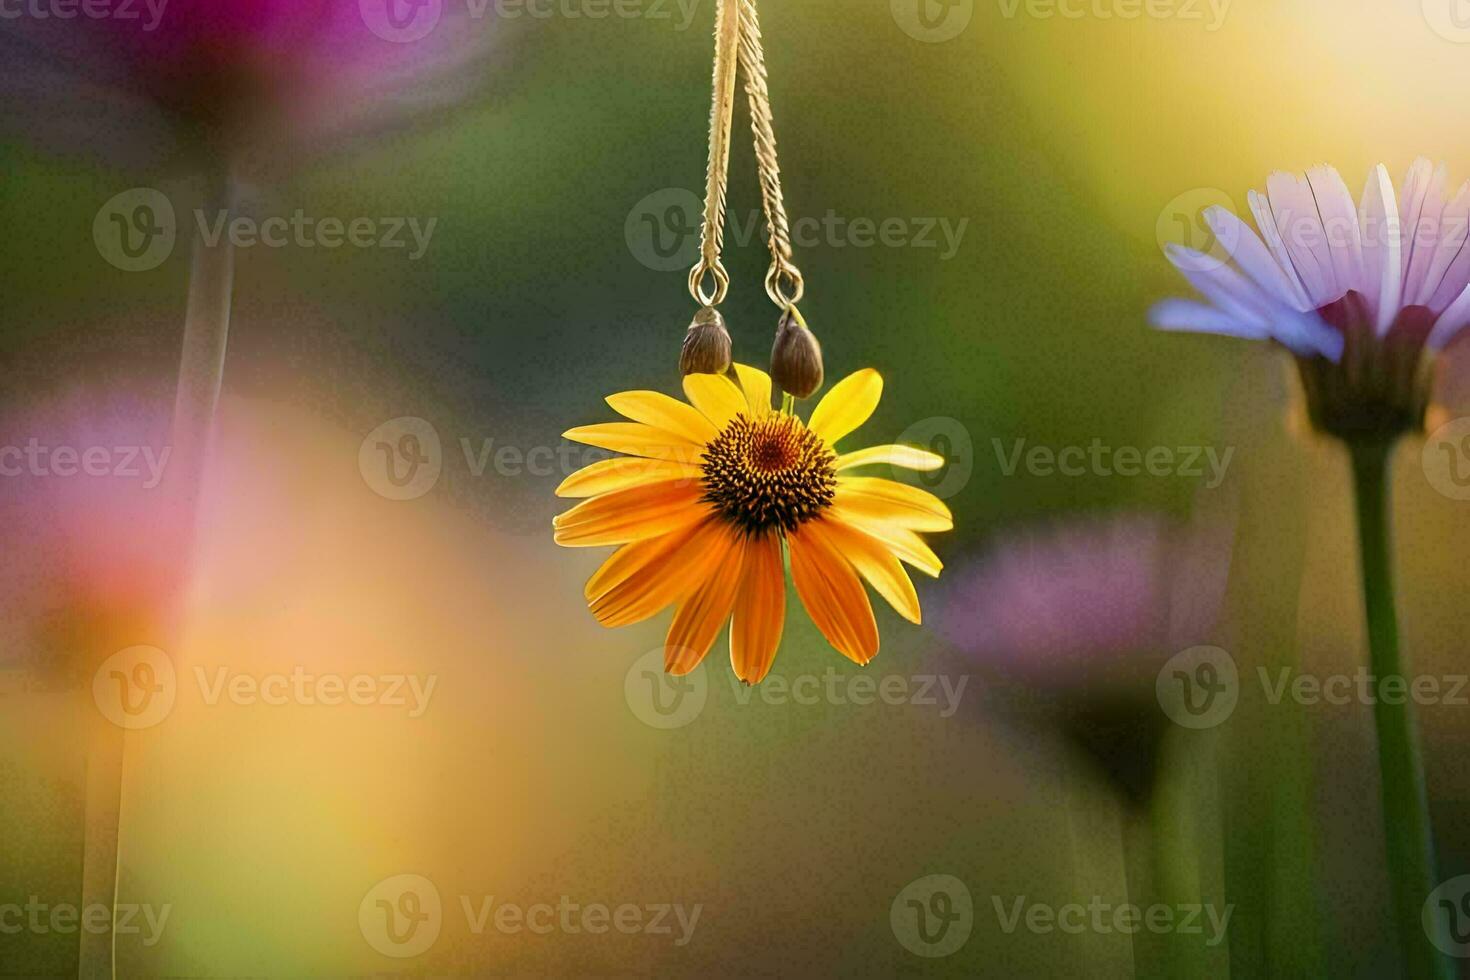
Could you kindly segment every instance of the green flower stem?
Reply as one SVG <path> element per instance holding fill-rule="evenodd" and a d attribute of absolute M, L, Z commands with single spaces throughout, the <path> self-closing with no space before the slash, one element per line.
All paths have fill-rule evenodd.
<path fill-rule="evenodd" d="M 1382 804 L 1394 916 L 1406 976 L 1413 978 L 1452 978 L 1453 968 L 1432 946 L 1421 924 L 1421 907 L 1437 883 L 1425 783 L 1411 704 L 1375 697 L 1374 708 L 1381 775 Z M 1353 444 L 1351 448 L 1359 529 L 1371 672 L 1380 686 L 1386 677 L 1403 675 L 1393 589 L 1389 508 L 1389 483 L 1392 443 Z"/>

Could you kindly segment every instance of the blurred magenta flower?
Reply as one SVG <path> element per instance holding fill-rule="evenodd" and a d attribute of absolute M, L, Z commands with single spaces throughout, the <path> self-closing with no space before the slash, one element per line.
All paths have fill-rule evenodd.
<path fill-rule="evenodd" d="M 982 671 L 1004 681 L 1012 711 L 1021 717 L 1060 727 L 1106 771 L 1128 798 L 1142 802 L 1154 791 L 1161 739 L 1169 725 L 1155 698 L 1156 675 L 1172 654 L 1216 640 L 1231 563 L 1234 534 L 1233 516 L 1219 514 L 1180 524 L 1160 516 L 1138 513 L 1079 518 L 1003 537 L 976 561 L 957 563 L 937 610 L 938 629 L 955 648 L 970 656 Z"/>
<path fill-rule="evenodd" d="M 440 0 L 141 0 L 96 6 L 109 16 L 93 17 L 75 8 L 67 19 L 30 13 L 0 20 L 0 91 L 5 92 L 3 115 L 48 149 L 73 152 L 84 149 L 112 165 L 181 168 L 188 172 L 224 168 L 247 175 L 340 149 L 357 138 L 395 129 L 433 110 L 461 101 L 483 85 L 491 22 L 463 11 L 450 16 Z"/>
<path fill-rule="evenodd" d="M 1047 688 L 1090 696 L 1140 686 L 1141 696 L 1151 696 L 1154 675 L 1164 660 L 1178 650 L 1210 642 L 1221 612 L 1233 545 L 1233 527 L 1226 521 L 1182 525 L 1156 515 L 1128 514 L 1072 520 L 1042 529 L 1014 532 L 1003 538 L 982 558 L 951 573 L 955 583 L 940 602 L 939 627 L 951 644 L 998 671 Z"/>

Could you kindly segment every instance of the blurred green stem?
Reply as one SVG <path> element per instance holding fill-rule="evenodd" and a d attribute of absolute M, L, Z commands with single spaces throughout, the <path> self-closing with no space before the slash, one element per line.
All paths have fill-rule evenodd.
<path fill-rule="evenodd" d="M 1434 855 L 1421 758 L 1409 699 L 1394 704 L 1380 695 L 1374 697 L 1388 866 L 1395 920 L 1406 976 L 1413 978 L 1452 978 L 1453 968 L 1434 950 L 1421 924 L 1421 907 L 1435 886 Z M 1358 443 L 1350 446 L 1358 517 L 1371 672 L 1380 691 L 1385 678 L 1403 675 L 1392 578 L 1389 503 L 1390 461 L 1393 443 Z"/>
<path fill-rule="evenodd" d="M 194 241 L 167 477 L 162 488 L 183 529 L 179 538 L 171 542 L 176 551 L 171 607 L 155 610 L 155 627 L 162 635 L 175 635 L 188 578 L 199 494 L 222 380 L 230 316 L 233 279 L 233 248 L 227 235 L 211 246 L 200 237 Z M 120 886 L 122 811 L 127 739 L 127 730 L 99 719 L 88 751 L 82 879 L 83 908 L 99 904 L 116 910 Z M 77 974 L 85 980 L 117 976 L 115 936 L 111 929 L 98 932 L 81 930 Z M 233 207 L 233 183 L 226 173 L 205 176 L 204 208 L 210 214 Z"/>

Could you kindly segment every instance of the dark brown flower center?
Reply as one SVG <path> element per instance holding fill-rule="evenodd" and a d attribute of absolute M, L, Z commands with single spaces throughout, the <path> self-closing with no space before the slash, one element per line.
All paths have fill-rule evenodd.
<path fill-rule="evenodd" d="M 1425 341 L 1436 320 L 1432 311 L 1422 306 L 1405 306 L 1382 337 L 1377 334 L 1365 303 L 1356 291 L 1350 291 L 1339 300 L 1317 310 L 1319 317 L 1344 335 L 1344 353 L 1337 363 L 1322 357 L 1297 358 L 1311 420 L 1317 429 L 1350 443 L 1391 441 L 1408 432 L 1422 431 L 1429 394 L 1429 358 L 1423 357 Z"/>
<path fill-rule="evenodd" d="M 832 502 L 836 487 L 835 456 L 823 440 L 792 415 L 771 414 L 757 420 L 741 414 L 707 445 L 703 463 L 705 498 L 727 519 L 752 533 L 778 529 L 789 531 L 816 516 Z"/>

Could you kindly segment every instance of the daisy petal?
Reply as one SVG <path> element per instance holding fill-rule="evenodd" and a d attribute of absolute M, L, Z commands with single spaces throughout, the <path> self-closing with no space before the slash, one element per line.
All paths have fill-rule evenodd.
<path fill-rule="evenodd" d="M 835 465 L 836 471 L 877 464 L 886 464 L 918 471 L 933 471 L 945 466 L 945 458 L 920 448 L 903 445 L 887 445 L 874 447 L 845 454 L 838 458 Z"/>
<path fill-rule="evenodd" d="M 623 544 L 661 535 L 689 525 L 708 515 L 708 508 L 699 503 L 704 490 L 697 484 L 679 481 L 644 485 L 601 495 L 585 501 L 553 520 L 556 544 L 568 546 L 589 547 Z"/>
<path fill-rule="evenodd" d="M 654 482 L 700 481 L 703 471 L 695 465 L 670 461 L 624 456 L 598 461 L 572 474 L 557 488 L 556 495 L 565 498 L 587 498 L 618 490 Z"/>
<path fill-rule="evenodd" d="M 862 515 L 916 531 L 947 531 L 953 528 L 953 518 L 947 506 L 938 498 L 924 490 L 886 479 L 865 477 L 843 477 L 838 480 L 834 502 Z"/>
<path fill-rule="evenodd" d="M 880 542 L 902 561 L 933 577 L 938 577 L 943 569 L 943 563 L 917 532 L 882 521 L 834 504 L 830 511 L 831 519 L 859 529 Z"/>
<path fill-rule="evenodd" d="M 718 429 L 723 429 L 740 414 L 748 412 L 748 403 L 741 389 L 723 375 L 692 374 L 684 377 L 683 386 L 689 401 Z"/>
<path fill-rule="evenodd" d="M 879 648 L 878 631 L 870 602 L 857 574 L 847 560 L 822 537 L 821 532 L 812 533 L 817 522 L 809 522 L 788 534 L 793 582 L 805 608 L 818 629 L 833 647 L 858 664 L 865 665 L 875 657 Z"/>
<path fill-rule="evenodd" d="M 714 532 L 721 528 L 714 522 L 707 522 L 660 537 L 624 546 L 609 559 L 586 586 L 590 610 L 604 627 L 615 628 L 646 620 L 687 596 L 702 580 L 686 562 L 697 563 L 707 551 Z M 715 571 L 711 564 L 697 569 L 706 574 Z"/>
<path fill-rule="evenodd" d="M 1470 286 L 1467 286 L 1438 319 L 1426 341 L 1426 345 L 1430 350 L 1439 351 L 1444 349 L 1470 321 Z"/>
<path fill-rule="evenodd" d="M 786 590 L 780 538 L 774 532 L 752 539 L 747 545 L 744 573 L 733 611 L 730 639 L 732 664 L 736 677 L 747 684 L 759 684 L 770 671 L 783 633 L 786 599 Z"/>
<path fill-rule="evenodd" d="M 749 408 L 753 416 L 758 417 L 769 413 L 771 409 L 772 381 L 769 375 L 759 369 L 741 364 L 735 364 L 734 368 L 746 397 Z"/>
<path fill-rule="evenodd" d="M 880 401 L 883 384 L 880 374 L 871 369 L 863 369 L 842 380 L 825 395 L 813 412 L 808 427 L 830 445 L 834 445 L 842 438 L 862 425 L 872 414 Z"/>
<path fill-rule="evenodd" d="M 1290 278 L 1254 231 L 1246 222 L 1226 208 L 1216 205 L 1206 209 L 1203 215 L 1212 232 L 1223 245 L 1227 245 L 1230 256 L 1237 264 L 1258 286 L 1272 294 L 1280 302 L 1302 311 L 1309 308 L 1307 299 L 1294 275 Z"/>
<path fill-rule="evenodd" d="M 702 445 L 715 438 L 718 433 L 714 425 L 692 406 L 662 393 L 650 391 L 631 391 L 610 396 L 605 400 L 616 411 L 635 422 L 643 423 L 676 436 L 683 440 Z"/>
<path fill-rule="evenodd" d="M 1307 171 L 1306 177 L 1325 235 L 1324 242 L 1336 287 L 1333 291 L 1340 295 L 1357 287 L 1362 277 L 1362 249 L 1356 207 L 1351 195 L 1337 170 L 1329 166 L 1319 166 Z"/>
<path fill-rule="evenodd" d="M 703 549 L 706 556 L 714 558 L 715 566 L 708 575 L 698 580 L 700 584 L 679 606 L 669 630 L 665 646 L 666 671 L 677 676 L 687 675 L 695 669 L 709 651 L 721 629 L 730 617 L 742 579 L 743 561 L 747 543 L 745 536 L 729 526 L 716 524 L 717 531 Z M 675 574 L 685 576 L 685 570 L 679 569 Z"/>
<path fill-rule="evenodd" d="M 603 423 L 573 429 L 563 434 L 566 439 L 600 448 L 646 458 L 695 463 L 703 454 L 703 446 L 641 423 Z"/>
<path fill-rule="evenodd" d="M 1246 321 L 1208 305 L 1184 299 L 1169 299 L 1157 303 L 1148 314 L 1150 322 L 1156 327 L 1162 330 L 1209 334 L 1246 339 L 1261 340 L 1270 338 L 1270 332 L 1264 324 Z"/>
<path fill-rule="evenodd" d="M 1279 234 L 1293 264 L 1300 276 L 1313 307 L 1320 307 L 1340 298 L 1343 292 L 1338 290 L 1331 255 L 1329 251 L 1320 213 L 1309 182 L 1305 174 L 1277 171 L 1267 177 L 1267 192 Z"/>
<path fill-rule="evenodd" d="M 904 618 L 917 625 L 921 623 L 921 611 L 918 597 L 911 580 L 896 557 L 879 542 L 861 530 L 830 519 L 812 522 L 812 527 L 827 537 L 830 544 L 848 559 L 865 580 Z"/>
<path fill-rule="evenodd" d="M 1376 318 L 1377 331 L 1380 336 L 1385 333 L 1398 313 L 1402 291 L 1401 242 L 1400 220 L 1395 192 L 1386 168 L 1380 164 L 1370 172 L 1360 206 L 1363 258 L 1363 281 L 1365 296 Z"/>

